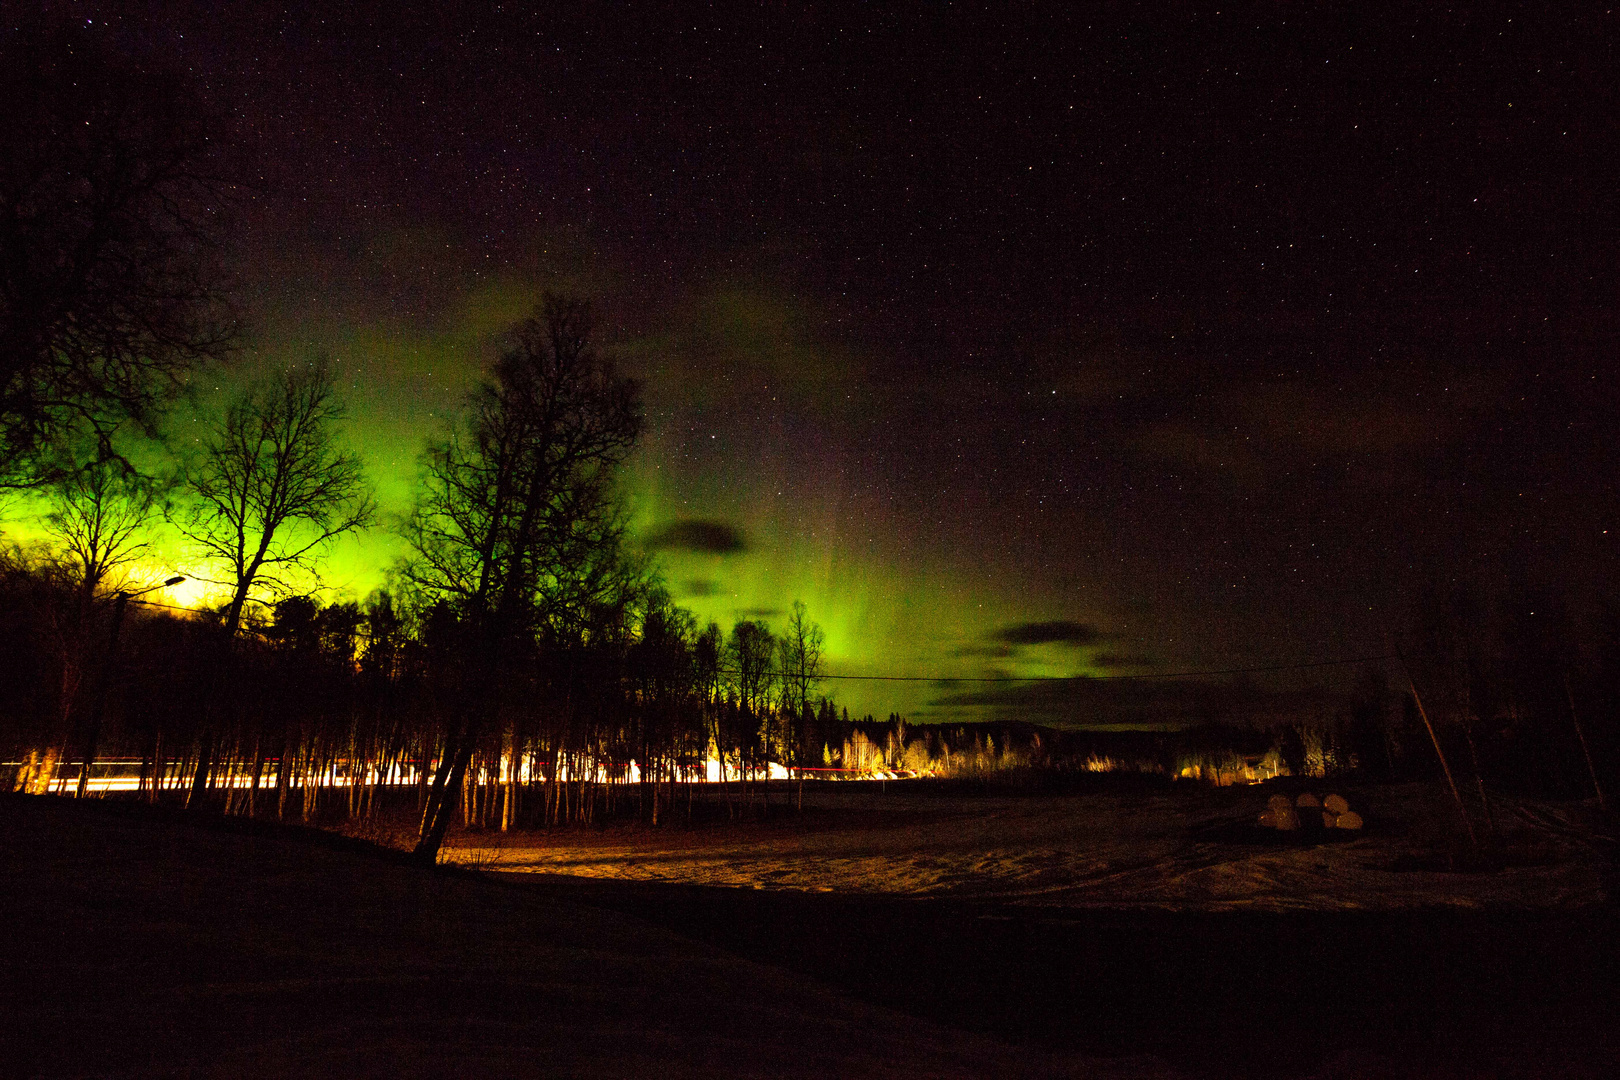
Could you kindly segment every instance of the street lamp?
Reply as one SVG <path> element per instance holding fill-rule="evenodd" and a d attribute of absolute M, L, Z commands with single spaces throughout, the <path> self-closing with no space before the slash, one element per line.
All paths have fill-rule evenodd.
<path fill-rule="evenodd" d="M 86 796 L 89 776 L 95 755 L 113 668 L 115 661 L 124 613 L 128 602 L 153 591 L 174 586 L 186 580 L 185 575 L 176 575 L 159 584 L 135 591 L 120 590 L 116 591 L 108 650 L 100 676 L 95 706 L 88 726 L 81 770 L 76 789 L 76 799 Z"/>

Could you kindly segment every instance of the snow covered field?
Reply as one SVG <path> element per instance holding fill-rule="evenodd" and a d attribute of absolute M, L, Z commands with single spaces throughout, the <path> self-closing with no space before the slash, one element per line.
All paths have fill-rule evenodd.
<path fill-rule="evenodd" d="M 1284 834 L 1256 826 L 1272 786 L 1219 789 L 1183 784 L 1166 789 L 1040 797 L 934 795 L 914 788 L 845 785 L 808 791 L 802 816 L 786 808 L 778 791 L 770 820 L 659 828 L 622 827 L 537 834 L 470 834 L 454 839 L 447 857 L 500 871 L 752 888 L 956 898 L 1066 907 L 1149 907 L 1170 910 L 1390 910 L 1421 906 L 1568 908 L 1602 903 L 1604 862 L 1614 843 L 1593 831 L 1589 807 L 1493 798 L 1495 855 L 1471 855 L 1455 805 L 1442 788 L 1415 784 L 1347 789 L 1319 783 L 1310 788 L 1319 795 L 1340 791 L 1367 820 L 1364 831 Z M 1482 840 L 1490 833 L 1477 800 L 1469 805 Z"/>
<path fill-rule="evenodd" d="M 0 926 L 0 967 L 27 975 L 0 992 L 0 1072 L 47 1076 L 1172 1076 L 1267 1078 L 1609 1076 L 1619 1040 L 1612 960 L 1620 933 L 1612 904 L 1596 904 L 1607 859 L 1580 806 L 1499 805 L 1504 867 L 1474 872 L 1436 868 L 1462 848 L 1446 800 L 1421 787 L 1344 792 L 1368 816 L 1368 833 L 1287 837 L 1251 826 L 1270 791 L 1191 788 L 1050 798 L 940 797 L 889 786 L 809 794 L 805 814 L 759 822 L 633 827 L 459 840 L 459 858 L 516 872 L 482 877 L 428 870 L 366 844 L 309 829 L 141 806 L 22 796 L 0 797 Z"/>
<path fill-rule="evenodd" d="M 1151 1061 L 1097 1062 L 1014 1047 L 849 999 L 797 976 L 744 960 L 614 913 L 462 875 L 435 872 L 313 832 L 129 806 L 104 808 L 49 797 L 0 796 L 0 927 L 0 1076 L 273 1078 L 626 1077 L 1113 1077 L 1169 1074 Z"/>

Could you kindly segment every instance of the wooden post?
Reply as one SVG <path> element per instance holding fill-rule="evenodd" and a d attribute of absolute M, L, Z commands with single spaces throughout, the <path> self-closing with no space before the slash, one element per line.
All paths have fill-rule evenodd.
<path fill-rule="evenodd" d="M 1600 811 L 1606 812 L 1606 803 L 1584 735 L 1584 731 L 1579 723 L 1574 704 L 1572 692 L 1567 672 L 1563 676 L 1563 680 L 1569 705 L 1572 721 L 1582 748 L 1596 795 Z"/>
<path fill-rule="evenodd" d="M 1392 644 L 1392 648 L 1406 675 L 1412 695 L 1435 749 L 1443 769 L 1449 787 L 1457 804 L 1472 846 L 1477 846 L 1478 842 L 1473 827 L 1434 729 L 1425 710 L 1408 665 L 1398 647 Z"/>

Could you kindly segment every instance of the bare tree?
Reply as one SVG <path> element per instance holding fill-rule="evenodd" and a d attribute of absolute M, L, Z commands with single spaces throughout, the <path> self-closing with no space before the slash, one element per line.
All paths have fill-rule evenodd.
<path fill-rule="evenodd" d="M 52 622 L 61 668 L 58 722 L 62 740 L 71 737 L 83 675 L 93 660 L 92 638 L 96 623 L 97 593 L 109 577 L 120 576 L 149 550 L 148 529 L 156 512 L 154 484 L 116 462 L 103 460 L 60 475 L 52 485 L 44 523 L 46 533 L 56 541 L 58 574 L 66 588 Z M 94 730 L 86 736 L 85 764 L 81 768 L 80 789 L 82 794 L 95 738 Z M 115 598 L 112 637 L 115 642 L 124 602 L 122 592 Z M 105 685 L 98 688 L 90 723 L 97 724 Z M 110 644 L 101 660 L 103 685 L 112 659 Z"/>
<path fill-rule="evenodd" d="M 227 576 L 214 580 L 232 589 L 225 613 L 226 637 L 236 636 L 245 604 L 259 592 L 289 592 L 291 574 L 314 574 L 314 555 L 337 536 L 370 526 L 376 507 L 359 456 L 339 448 L 336 432 L 346 413 L 336 394 L 329 362 L 324 359 L 284 370 L 275 377 L 251 385 L 233 400 L 206 439 L 201 460 L 189 475 L 190 500 L 175 523 L 205 559 L 224 568 Z"/>
<path fill-rule="evenodd" d="M 743 620 L 736 623 L 726 644 L 727 659 L 731 666 L 731 674 L 740 704 L 744 710 L 757 715 L 764 709 L 775 681 L 772 662 L 775 658 L 776 639 L 765 622 L 758 620 Z"/>
<path fill-rule="evenodd" d="M 227 576 L 213 580 L 232 589 L 225 611 L 221 654 L 211 672 L 190 799 L 198 808 L 210 782 L 218 718 L 216 712 L 227 705 L 219 688 L 232 685 L 226 675 L 245 604 L 258 593 L 289 593 L 293 575 L 315 575 L 314 556 L 334 538 L 371 524 L 375 504 L 358 455 L 338 448 L 336 428 L 344 417 L 327 360 L 321 359 L 251 385 L 233 399 L 206 439 L 201 459 L 188 477 L 190 499 L 175 523 L 206 560 L 224 568 Z"/>
<path fill-rule="evenodd" d="M 592 343 L 594 324 L 588 304 L 548 295 L 543 310 L 516 327 L 489 380 L 472 395 L 466 420 L 427 450 L 417 506 L 404 531 L 414 553 L 401 572 L 426 598 L 447 602 L 458 617 L 468 685 L 449 729 L 425 804 L 416 857 L 435 860 L 472 753 L 499 706 L 498 688 L 507 659 L 531 647 L 542 625 L 555 637 L 631 583 L 621 551 L 623 523 L 612 477 L 640 434 L 642 417 L 637 383 L 621 376 Z"/>
<path fill-rule="evenodd" d="M 158 510 L 156 484 L 113 461 L 96 461 L 58 478 L 51 488 L 49 508 L 44 521 L 47 533 L 57 541 L 84 600 L 88 602 L 105 580 L 145 555 L 149 548 L 149 529 Z"/>
<path fill-rule="evenodd" d="M 824 635 L 819 625 L 808 618 L 806 604 L 795 599 L 784 632 L 777 642 L 778 660 L 781 677 L 786 750 L 790 766 L 799 769 L 799 805 L 802 810 L 803 768 L 806 757 L 811 698 L 823 676 L 822 662 Z"/>
<path fill-rule="evenodd" d="M 762 767 L 766 773 L 765 804 L 768 813 L 769 801 L 769 764 L 771 753 L 770 697 L 776 678 L 772 668 L 776 653 L 776 640 L 767 624 L 760 620 L 743 620 L 736 623 L 727 642 L 727 659 L 731 667 L 731 680 L 736 693 L 745 732 L 740 732 L 744 757 L 749 765 L 747 772 L 751 773 Z M 748 798 L 745 777 L 745 803 Z"/>
<path fill-rule="evenodd" d="M 130 421 L 151 433 L 163 406 L 180 391 L 187 370 L 229 354 L 233 335 L 217 282 L 217 223 L 226 186 L 217 179 L 209 121 L 176 79 L 137 67 L 108 46 L 107 33 L 84 22 L 45 17 L 0 29 L 0 217 L 0 487 L 33 487 L 52 478 L 51 451 L 70 434 L 89 439 L 102 459 L 114 455 L 113 435 Z"/>

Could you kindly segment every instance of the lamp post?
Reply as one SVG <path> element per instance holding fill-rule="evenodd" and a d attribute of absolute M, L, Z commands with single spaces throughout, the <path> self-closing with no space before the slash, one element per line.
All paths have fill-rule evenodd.
<path fill-rule="evenodd" d="M 122 590 L 116 591 L 108 648 L 98 683 L 95 705 L 87 729 L 81 770 L 76 789 L 76 799 L 86 796 L 89 777 L 96 753 L 98 740 L 117 652 L 122 623 L 127 603 L 131 600 L 162 588 L 171 587 L 187 579 L 183 574 L 169 578 L 162 583 L 133 592 Z"/>

